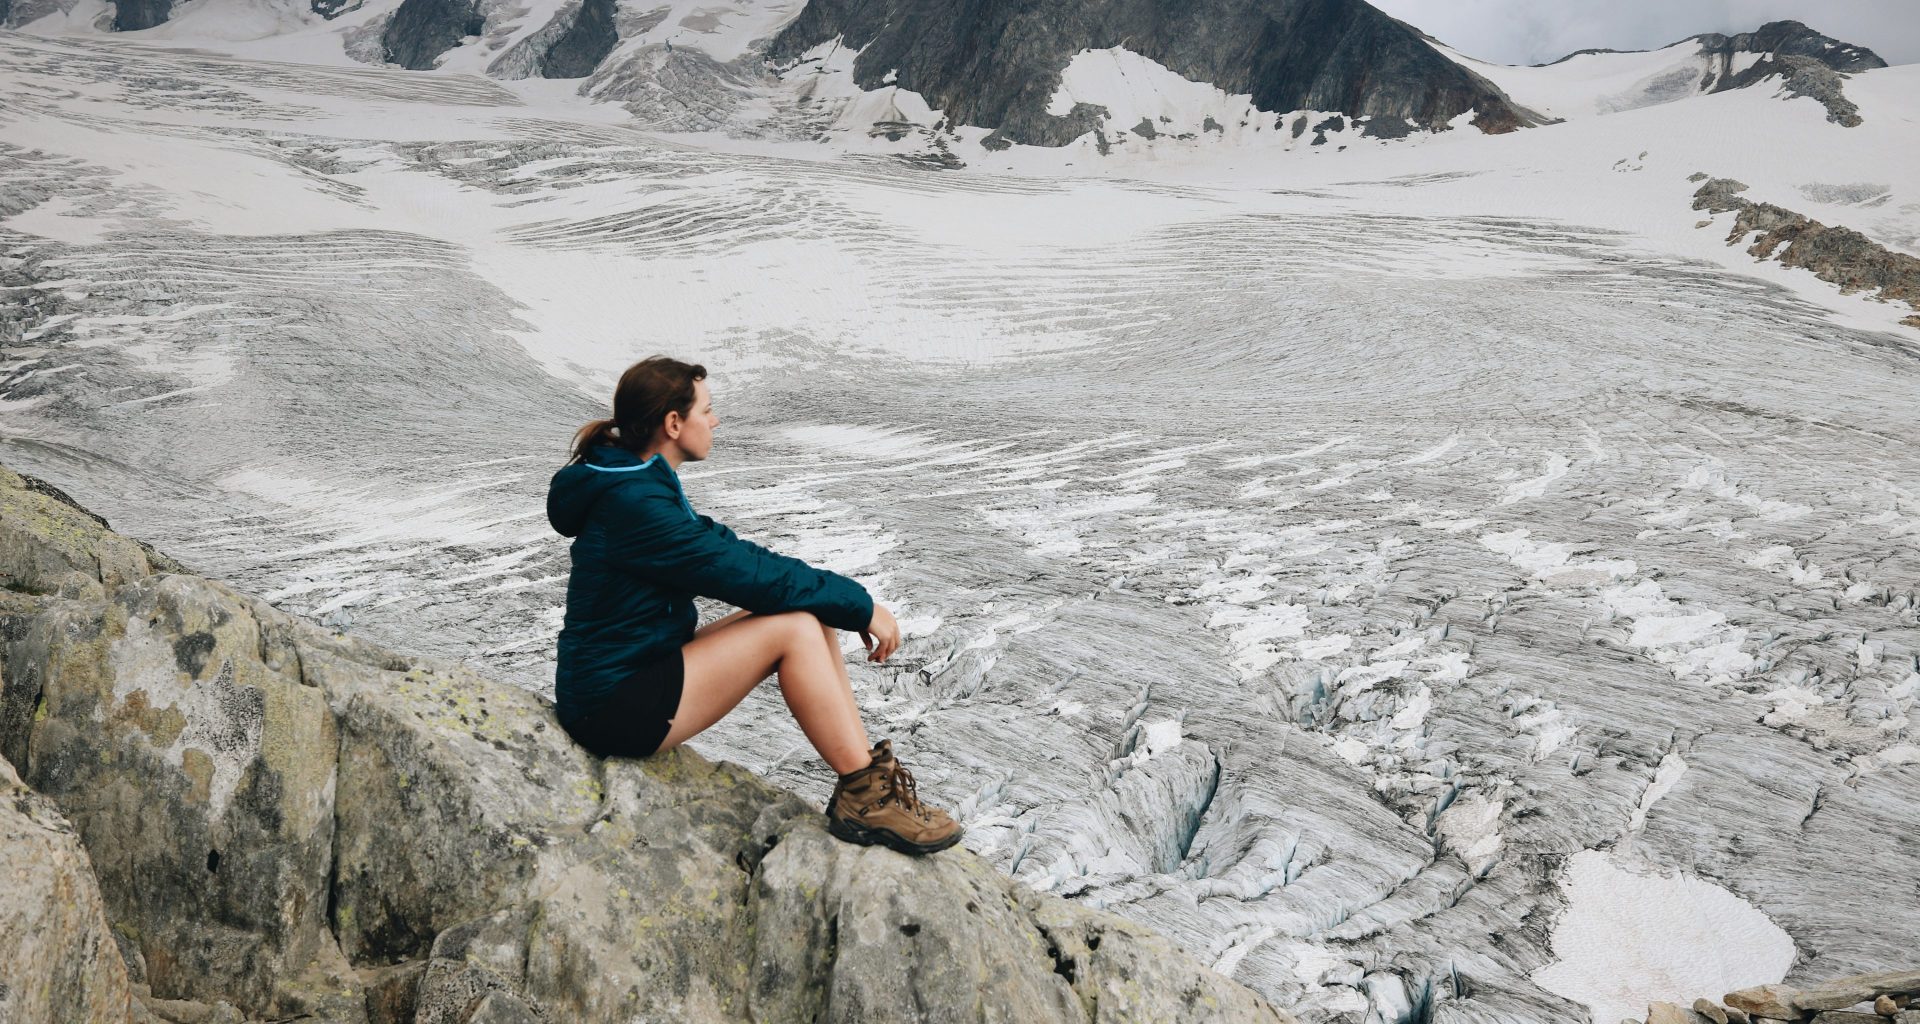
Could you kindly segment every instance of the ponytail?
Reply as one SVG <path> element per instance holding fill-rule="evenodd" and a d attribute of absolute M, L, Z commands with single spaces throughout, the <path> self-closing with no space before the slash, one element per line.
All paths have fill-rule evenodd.
<path fill-rule="evenodd" d="M 683 417 L 690 416 L 696 396 L 694 382 L 707 378 L 705 366 L 687 363 L 664 356 L 654 356 L 634 364 L 622 374 L 614 394 L 613 417 L 589 422 L 575 432 L 568 465 L 584 462 L 588 453 L 594 446 L 616 446 L 638 453 L 646 447 L 661 428 L 669 412 L 677 412 Z"/>
<path fill-rule="evenodd" d="M 586 452 L 596 446 L 618 445 L 617 424 L 612 418 L 591 421 L 577 430 L 570 448 L 571 454 L 570 464 L 582 461 Z"/>

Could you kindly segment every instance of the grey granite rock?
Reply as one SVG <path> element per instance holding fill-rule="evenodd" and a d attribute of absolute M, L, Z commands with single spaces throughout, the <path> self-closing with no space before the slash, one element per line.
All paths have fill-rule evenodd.
<path fill-rule="evenodd" d="M 681 749 L 642 761 L 594 759 L 559 731 L 544 700 L 448 663 L 405 658 L 327 631 L 189 573 L 160 573 L 73 586 L 74 598 L 8 590 L 13 628 L 4 663 L 9 688 L 36 682 L 24 739 L 32 781 L 71 814 L 98 867 L 109 916 L 137 936 L 158 1017 L 199 1014 L 227 1001 L 250 1016 L 453 1024 L 539 1020 L 822 1021 L 1291 1021 L 1137 924 L 1018 886 L 964 848 L 918 859 L 830 839 L 818 810 L 740 768 Z M 41 517 L 12 516 L 0 552 L 29 579 L 66 580 L 88 551 L 128 551 L 101 526 L 11 476 L 0 478 L 0 500 Z M 113 940 L 101 929 L 95 948 L 121 970 Z"/>
<path fill-rule="evenodd" d="M 426 959 L 402 961 L 394 965 L 363 969 L 358 973 L 365 995 L 368 1024 L 410 1024 L 416 1019 L 421 979 L 428 965 Z"/>
<path fill-rule="evenodd" d="M 127 1019 L 131 997 L 128 979 L 108 924 L 86 851 L 72 828 L 51 802 L 27 790 L 10 763 L 0 758 L 0 1020 L 13 1024 L 62 1024 L 69 1021 L 119 1021 Z"/>
<path fill-rule="evenodd" d="M 1837 1010 L 1872 1001 L 1879 996 L 1909 996 L 1920 994 L 1920 970 L 1911 970 L 1858 975 L 1805 986 L 1798 989 L 1793 1004 L 1801 1010 Z"/>
<path fill-rule="evenodd" d="M 1691 1010 L 1670 1002 L 1662 1002 L 1650 1003 L 1646 1017 L 1646 1024 L 1698 1024 L 1705 1019 Z"/>
<path fill-rule="evenodd" d="M 1703 997 L 1695 1000 L 1692 1005 L 1692 1011 L 1718 1024 L 1728 1024 L 1729 1018 L 1726 1009 L 1709 999 Z"/>
<path fill-rule="evenodd" d="M 1795 990 L 1790 986 L 1770 984 L 1743 989 L 1726 994 L 1722 1000 L 1728 1007 L 1742 1011 L 1753 1017 L 1775 1020 L 1798 1020 L 1801 1016 L 1793 1002 Z"/>
<path fill-rule="evenodd" d="M 292 990 L 329 986 L 303 975 L 344 971 L 326 926 L 326 882 L 332 851 L 335 727 L 320 690 L 303 684 L 289 659 L 262 660 L 272 641 L 247 602 L 199 577 L 169 574 L 123 583 L 102 602 L 54 601 L 7 650 L 7 677 L 39 681 L 38 709 L 26 741 L 28 782 L 62 807 L 96 857 L 96 868 L 114 920 L 136 934 L 150 985 L 160 997 L 208 1000 L 224 997 L 244 1006 L 289 1010 L 310 1003 Z"/>

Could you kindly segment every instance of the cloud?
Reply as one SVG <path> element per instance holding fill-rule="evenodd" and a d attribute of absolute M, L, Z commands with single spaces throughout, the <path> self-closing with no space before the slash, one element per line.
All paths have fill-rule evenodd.
<path fill-rule="evenodd" d="M 1699 33 L 1716 32 L 1731 34 L 1752 30 L 1771 20 L 1794 19 L 1845 42 L 1871 47 L 1890 63 L 1920 63 L 1920 15 L 1913 0 L 1609 0 L 1605 3 L 1574 5 L 1561 0 L 1372 0 L 1375 6 L 1470 55 L 1503 63 L 1529 64 L 1549 62 L 1576 50 L 1591 48 L 1653 49 Z"/>

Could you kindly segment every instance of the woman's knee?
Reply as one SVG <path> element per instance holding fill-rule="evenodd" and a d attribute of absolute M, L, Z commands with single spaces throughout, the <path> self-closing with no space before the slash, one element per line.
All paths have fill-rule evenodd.
<path fill-rule="evenodd" d="M 780 622 L 790 637 L 797 642 L 811 642 L 812 638 L 819 635 L 822 629 L 826 628 L 814 613 L 806 611 L 788 611 L 770 617 Z"/>

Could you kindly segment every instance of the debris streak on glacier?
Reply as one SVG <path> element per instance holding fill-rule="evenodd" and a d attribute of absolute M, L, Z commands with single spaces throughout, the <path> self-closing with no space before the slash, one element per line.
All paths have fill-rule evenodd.
<path fill-rule="evenodd" d="M 620 368 L 654 351 L 706 363 L 722 422 L 713 458 L 683 471 L 693 502 L 758 541 L 856 576 L 900 615 L 907 641 L 889 664 L 869 665 L 845 637 L 870 732 L 897 739 L 930 793 L 966 820 L 969 845 L 1020 879 L 1148 922 L 1309 1020 L 1427 1005 L 1439 1020 L 1533 1021 L 1583 1015 L 1596 971 L 1627 971 L 1557 922 L 1625 919 L 1577 901 L 1612 871 L 1694 887 L 1725 960 L 1646 979 L 1633 995 L 1690 1001 L 1693 986 L 1891 966 L 1920 931 L 1914 707 L 1920 684 L 1920 349 L 1910 336 L 1843 325 L 1793 291 L 1566 219 L 1411 212 L 1407 179 L 1283 189 L 927 171 L 878 160 L 823 160 L 633 132 L 601 108 L 539 103 L 541 83 L 291 65 L 0 33 L 0 318 L 5 344 L 0 459 L 64 486 L 123 530 L 281 605 L 404 648 L 462 658 L 535 689 L 548 689 L 568 555 L 541 512 L 572 427 L 599 414 Z M 695 745 L 821 798 L 828 779 L 769 686 Z M 1763 912 L 1792 945 L 1731 910 Z"/>

